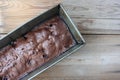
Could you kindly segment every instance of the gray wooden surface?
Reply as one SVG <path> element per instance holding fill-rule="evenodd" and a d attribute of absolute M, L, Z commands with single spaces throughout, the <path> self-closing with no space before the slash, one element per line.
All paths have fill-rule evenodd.
<path fill-rule="evenodd" d="M 80 30 L 82 30 L 82 33 L 87 34 L 120 34 L 120 0 L 63 0 L 63 3 L 66 9 L 70 15 L 79 26 Z"/>
<path fill-rule="evenodd" d="M 63 1 L 57 0 L 1 0 L 0 3 L 3 6 L 0 8 L 2 15 L 2 17 L 0 17 L 0 23 L 4 23 L 2 27 L 0 27 L 0 37 L 4 35 L 18 26 L 36 16 L 60 2 L 62 2 L 68 13 L 76 24 L 78 25 L 79 29 L 82 33 L 86 41 L 86 45 L 82 48 L 73 54 L 66 58 L 56 65 L 47 70 L 33 79 L 34 80 L 120 80 L 120 34 L 120 0 L 61 0 Z"/>

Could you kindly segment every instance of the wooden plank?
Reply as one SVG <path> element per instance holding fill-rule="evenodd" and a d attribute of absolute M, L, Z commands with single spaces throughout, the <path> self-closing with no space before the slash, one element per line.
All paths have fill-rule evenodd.
<path fill-rule="evenodd" d="M 79 29 L 81 32 L 81 33 L 86 34 L 120 34 L 120 20 L 118 19 L 84 19 L 76 18 L 72 18 L 76 24 L 77 24 Z"/>
<path fill-rule="evenodd" d="M 65 7 L 68 12 L 72 17 L 87 18 L 108 18 L 110 19 L 113 18 L 111 19 L 115 18 L 120 19 L 120 0 L 68 0 L 70 1 L 66 0 L 63 0 L 63 3 Z"/>
<path fill-rule="evenodd" d="M 1 8 L 0 11 L 0 33 L 3 32 L 3 28 L 4 30 L 3 25 L 2 13 Z"/>
<path fill-rule="evenodd" d="M 76 22 L 79 27 L 79 28 L 83 34 L 120 34 L 120 26 L 119 28 L 120 24 L 120 0 L 68 0 L 70 1 L 66 0 L 63 0 L 63 4 L 66 9 L 66 10 L 71 17 Z"/>
<path fill-rule="evenodd" d="M 1 0 L 0 2 L 0 28 L 3 24 L 2 17 L 2 4 L 1 6 L 2 2 Z"/>
<path fill-rule="evenodd" d="M 0 28 L 2 25 L 2 12 L 0 8 Z"/>

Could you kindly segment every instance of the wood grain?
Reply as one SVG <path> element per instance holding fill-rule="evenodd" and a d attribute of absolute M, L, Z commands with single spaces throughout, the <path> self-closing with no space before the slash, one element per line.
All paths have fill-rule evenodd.
<path fill-rule="evenodd" d="M 0 28 L 2 24 L 2 13 L 0 8 Z"/>
<path fill-rule="evenodd" d="M 47 10 L 57 4 L 61 2 L 63 2 L 62 3 L 66 9 L 66 10 L 71 17 L 74 21 L 79 27 L 79 28 L 83 34 L 120 34 L 120 27 L 119 29 L 120 23 L 120 0 L 68 0 L 70 1 L 66 0 L 34 0 L 36 1 L 32 0 L 1 0 L 2 2 L 2 10 L 4 21 L 3 19 L 4 27 L 5 28 L 0 28 L 0 33 L 7 33 L 14 29 L 15 28 L 23 24 L 29 20 L 33 18 Z"/>
<path fill-rule="evenodd" d="M 68 13 L 76 24 L 81 32 L 86 35 L 83 35 L 86 41 L 86 45 L 82 48 L 56 65 L 47 70 L 33 79 L 34 80 L 120 80 L 120 35 L 114 35 L 116 34 L 120 34 L 120 0 L 68 0 L 62 0 L 62 2 Z M 4 24 L 0 29 L 0 37 L 4 36 L 5 34 L 29 20 L 47 10 L 53 6 L 61 2 L 61 0 L 1 0 L 0 3 L 0 7 L 2 2 L 2 8 L 1 6 L 0 11 L 2 14 L 2 19 L 0 16 L 0 22 L 4 23 Z M 103 35 L 98 35 L 98 34 L 102 34 Z"/>
<path fill-rule="evenodd" d="M 3 6 L 2 3 L 3 5 L 3 1 L 0 1 L 0 33 L 3 32 L 4 27 L 3 29 L 3 27 L 4 25 L 2 12 L 4 11 L 2 11 L 3 9 L 2 10 Z"/>
<path fill-rule="evenodd" d="M 115 19 L 120 19 L 120 0 L 68 0 L 70 1 L 66 0 L 63 0 L 63 3 L 66 9 L 72 17 L 88 18 L 100 18 Z"/>
<path fill-rule="evenodd" d="M 42 0 L 2 0 L 2 7 L 3 11 L 2 12 L 4 17 L 4 21 L 5 25 L 4 24 L 4 29 L 0 29 L 0 33 L 7 33 L 19 26 L 23 24 L 29 20 L 37 16 L 38 15 L 39 15 L 45 11 L 49 9 L 55 5 L 56 5 L 61 2 L 59 1 L 61 0 L 46 0 L 48 1 Z"/>
<path fill-rule="evenodd" d="M 120 34 L 120 20 L 118 19 L 87 19 L 73 18 L 74 22 L 76 22 L 76 25 L 77 23 L 79 30 L 82 32 L 80 33 L 87 34 Z"/>
<path fill-rule="evenodd" d="M 66 9 L 66 10 L 68 13 L 74 20 L 79 26 L 79 27 L 82 31 L 81 32 L 85 34 L 120 34 L 120 26 L 119 28 L 120 24 L 120 0 L 68 0 L 70 1 L 66 0 L 63 0 L 63 4 Z"/>
<path fill-rule="evenodd" d="M 2 18 L 2 5 L 1 7 L 2 1 L 0 1 L 0 28 L 3 24 L 1 23 L 3 23 Z"/>

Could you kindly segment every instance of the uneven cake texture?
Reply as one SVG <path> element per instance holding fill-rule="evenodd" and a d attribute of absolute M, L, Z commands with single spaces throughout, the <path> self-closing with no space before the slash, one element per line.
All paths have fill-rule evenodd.
<path fill-rule="evenodd" d="M 33 71 L 37 67 L 42 65 L 51 59 L 57 56 L 58 56 L 69 48 L 73 45 L 74 45 L 74 41 L 65 24 L 58 16 L 55 17 L 47 21 L 42 24 L 39 25 L 25 35 L 13 42 L 11 42 L 11 45 L 9 45 L 0 50 L 0 80 L 16 80 L 18 79 L 26 73 Z"/>

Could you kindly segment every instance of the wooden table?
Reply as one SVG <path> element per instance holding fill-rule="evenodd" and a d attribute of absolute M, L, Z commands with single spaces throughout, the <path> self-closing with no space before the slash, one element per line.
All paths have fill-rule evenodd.
<path fill-rule="evenodd" d="M 86 45 L 82 48 L 63 60 L 61 62 L 47 70 L 33 79 L 34 80 L 120 80 L 120 29 L 120 0 L 62 0 L 64 1 L 56 0 L 7 0 L 1 0 L 0 3 L 0 13 L 3 17 L 0 17 L 0 36 L 4 35 L 18 26 L 47 10 L 53 6 L 60 2 L 62 2 L 64 6 L 68 12 L 71 17 L 78 26 L 86 41 Z"/>

